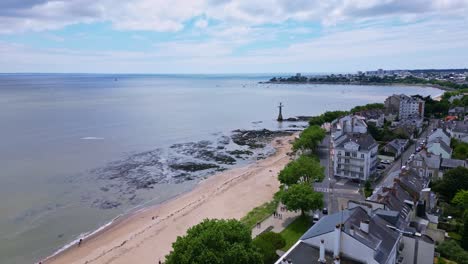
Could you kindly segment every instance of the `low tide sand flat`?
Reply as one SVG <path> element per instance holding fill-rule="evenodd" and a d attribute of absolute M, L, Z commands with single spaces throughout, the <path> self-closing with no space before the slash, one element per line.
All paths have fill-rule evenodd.
<path fill-rule="evenodd" d="M 143 210 L 117 222 L 102 232 L 86 240 L 79 246 L 74 246 L 60 254 L 48 259 L 45 263 L 65 263 L 69 264 L 86 263 L 156 263 L 160 260 L 163 261 L 166 254 L 170 252 L 172 243 L 176 240 L 177 236 L 184 235 L 187 229 L 207 218 L 240 218 L 253 208 L 271 199 L 280 186 L 277 180 L 277 174 L 289 161 L 288 153 L 291 149 L 289 142 L 294 136 L 274 140 L 273 144 L 277 151 L 274 155 L 248 166 L 229 170 L 218 174 L 202 182 L 193 190 L 161 205 Z"/>

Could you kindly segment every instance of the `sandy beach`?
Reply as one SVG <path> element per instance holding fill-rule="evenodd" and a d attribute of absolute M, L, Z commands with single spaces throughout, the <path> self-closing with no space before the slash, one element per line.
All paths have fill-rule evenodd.
<path fill-rule="evenodd" d="M 82 246 L 74 246 L 59 254 L 42 262 L 45 263 L 61 263 L 65 264 L 90 263 L 113 263 L 117 264 L 136 263 L 158 263 L 159 260 L 164 261 L 164 256 L 170 252 L 172 244 L 178 236 L 184 235 L 187 229 L 207 218 L 234 218 L 239 219 L 252 209 L 272 199 L 273 195 L 279 188 L 277 174 L 289 161 L 287 154 L 291 149 L 290 141 L 294 136 L 275 139 L 272 143 L 276 150 L 274 155 L 247 166 L 226 171 L 210 177 L 199 184 L 193 190 L 163 204 L 149 208 L 119 220 L 101 232 L 83 241 Z"/>

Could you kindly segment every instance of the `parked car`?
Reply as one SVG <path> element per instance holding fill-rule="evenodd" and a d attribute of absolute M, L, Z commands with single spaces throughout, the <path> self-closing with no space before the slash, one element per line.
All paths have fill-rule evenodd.
<path fill-rule="evenodd" d="M 314 213 L 313 218 L 313 222 L 314 224 L 318 222 L 319 220 L 319 214 L 318 213 Z"/>
<path fill-rule="evenodd" d="M 387 164 L 391 164 L 391 161 L 389 160 L 381 160 L 380 163 Z"/>
<path fill-rule="evenodd" d="M 377 169 L 382 170 L 386 168 L 384 165 L 381 164 L 377 166 Z"/>
<path fill-rule="evenodd" d="M 323 215 L 328 215 L 328 208 L 326 207 L 325 208 L 324 207 L 322 211 Z"/>

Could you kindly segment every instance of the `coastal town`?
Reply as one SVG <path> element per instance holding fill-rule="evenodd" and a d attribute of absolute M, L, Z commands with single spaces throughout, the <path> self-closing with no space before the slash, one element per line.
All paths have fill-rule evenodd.
<path fill-rule="evenodd" d="M 390 85 L 400 84 L 413 85 L 429 85 L 443 89 L 449 90 L 458 89 L 464 89 L 468 88 L 468 69 L 422 70 L 389 70 L 379 69 L 374 71 L 359 71 L 354 74 L 333 74 L 323 75 L 317 74 L 309 75 L 298 73 L 296 75 L 288 77 L 274 77 L 270 79 L 268 83 L 304 83 L 327 84 L 345 84 L 368 85 L 373 85 L 377 84 L 381 85 L 385 84 Z"/>
<path fill-rule="evenodd" d="M 290 163 L 277 175 L 281 186 L 273 201 L 252 211 L 240 221 L 252 227 L 253 246 L 259 250 L 262 263 L 291 264 L 322 263 L 413 263 L 417 264 L 453 262 L 466 263 L 468 234 L 463 227 L 466 203 L 468 168 L 468 116 L 466 112 L 468 97 L 462 91 L 445 93 L 437 104 L 449 103 L 449 110 L 444 113 L 433 112 L 434 106 L 426 106 L 427 98 L 397 94 L 388 97 L 385 102 L 356 107 L 349 111 L 331 111 L 310 119 L 309 125 L 293 142 L 293 150 Z M 167 263 L 183 263 L 182 256 L 188 257 L 192 251 L 179 243 L 189 243 L 198 236 L 191 227 L 188 237 L 180 238 L 174 244 L 174 250 L 166 257 Z M 220 224 L 220 220 L 207 220 L 199 225 Z M 282 120 L 282 103 L 278 119 Z M 257 263 L 252 258 L 249 263 Z M 188 251 L 181 252 L 181 247 Z"/>
<path fill-rule="evenodd" d="M 336 119 L 322 125 L 331 133 L 330 148 L 330 172 L 326 188 L 314 188 L 329 192 L 329 211 L 333 214 L 325 215 L 301 236 L 294 246 L 281 256 L 277 263 L 309 263 L 310 259 L 318 259 L 318 263 L 433 263 L 435 257 L 446 253 L 435 250 L 438 246 L 450 243 L 459 237 L 449 235 L 454 218 L 443 211 L 444 197 L 430 187 L 431 183 L 443 181 L 445 175 L 455 174 L 466 177 L 467 169 L 466 155 L 454 157 L 452 146 L 456 144 L 467 144 L 468 126 L 467 118 L 447 112 L 445 119 L 432 119 L 424 120 L 424 101 L 418 98 L 401 94 L 388 97 L 382 109 L 372 109 L 356 112 Z M 381 129 L 387 121 L 393 131 L 400 129 L 409 132 L 400 138 L 395 138 L 387 142 L 377 142 L 369 131 L 370 127 Z M 347 190 L 355 190 L 355 195 L 343 197 L 338 194 Z M 456 262 L 467 257 L 465 253 L 457 257 Z M 361 188 L 362 181 L 367 181 L 368 187 Z M 454 101 L 456 95 L 448 99 Z"/>

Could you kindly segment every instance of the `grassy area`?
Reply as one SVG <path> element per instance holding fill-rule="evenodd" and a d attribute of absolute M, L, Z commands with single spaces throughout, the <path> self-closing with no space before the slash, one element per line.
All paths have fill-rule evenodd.
<path fill-rule="evenodd" d="M 458 241 L 461 241 L 461 235 L 457 233 L 453 232 L 448 232 L 448 234 L 450 237 L 451 238 Z"/>
<path fill-rule="evenodd" d="M 262 221 L 274 213 L 277 208 L 279 202 L 276 198 L 271 201 L 263 204 L 263 205 L 256 207 L 250 211 L 247 215 L 242 218 L 241 221 L 243 223 L 249 227 L 254 227 L 257 223 Z"/>
<path fill-rule="evenodd" d="M 307 217 L 300 216 L 295 220 L 285 229 L 280 233 L 282 236 L 286 241 L 286 245 L 285 247 L 280 250 L 282 250 L 286 251 L 295 244 L 302 235 L 310 228 L 312 224 L 310 218 L 306 216 Z"/>

